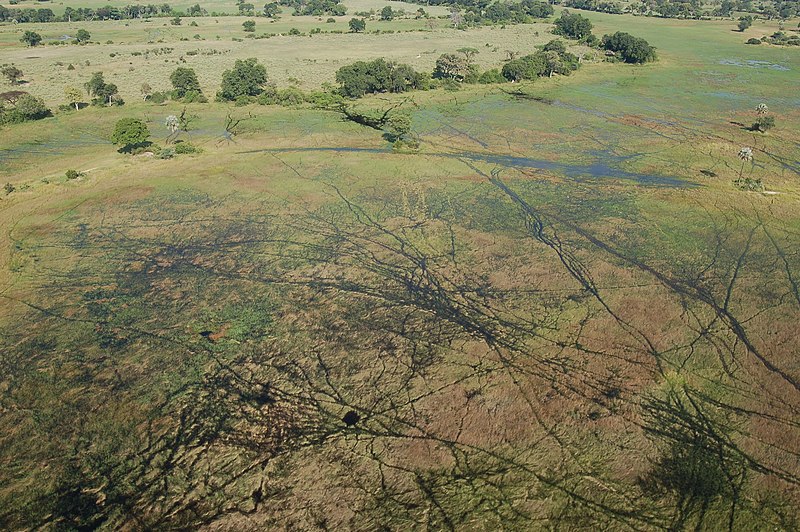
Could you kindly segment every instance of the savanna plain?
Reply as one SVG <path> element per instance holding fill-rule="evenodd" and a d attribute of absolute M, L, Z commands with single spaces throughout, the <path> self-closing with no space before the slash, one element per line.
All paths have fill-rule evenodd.
<path fill-rule="evenodd" d="M 749 3 L 698 4 L 703 16 L 672 18 L 621 4 L 619 14 L 545 4 L 552 12 L 515 17 L 485 1 L 424 4 L 362 0 L 290 2 L 272 8 L 220 0 L 181 2 L 147 15 L 71 17 L 67 8 L 103 8 L 105 1 L 0 3 L 0 9 L 51 9 L 52 21 L 4 20 L 0 25 L 0 189 L 0 528 L 8 530 L 800 530 L 800 53 L 797 10 L 778 15 Z M 590 22 L 590 34 L 572 34 L 563 15 Z M 639 61 L 626 61 L 633 44 L 646 51 Z"/>

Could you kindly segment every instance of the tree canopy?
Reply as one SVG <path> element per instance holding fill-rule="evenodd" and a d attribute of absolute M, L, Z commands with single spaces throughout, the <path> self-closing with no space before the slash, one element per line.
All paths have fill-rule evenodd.
<path fill-rule="evenodd" d="M 41 43 L 42 39 L 41 35 L 35 32 L 28 30 L 26 30 L 23 35 L 19 40 L 29 46 L 34 47 Z"/>
<path fill-rule="evenodd" d="M 365 31 L 366 27 L 366 22 L 364 19 L 352 18 L 349 22 L 349 29 L 353 32 L 357 33 Z"/>
<path fill-rule="evenodd" d="M 116 123 L 114 131 L 111 137 L 111 141 L 115 144 L 121 146 L 121 151 L 129 151 L 133 148 L 143 145 L 147 140 L 150 135 L 149 131 L 145 123 L 139 119 L 131 118 L 123 118 Z"/>
<path fill-rule="evenodd" d="M 589 19 L 579 14 L 572 14 L 567 10 L 563 10 L 560 19 L 556 19 L 554 33 L 560 35 L 570 38 L 577 39 L 587 38 L 591 33 L 593 26 Z"/>
<path fill-rule="evenodd" d="M 381 58 L 369 62 L 361 61 L 340 68 L 336 74 L 336 80 L 340 85 L 340 91 L 342 95 L 353 98 L 373 93 L 385 92 L 398 93 L 423 87 L 425 76 L 417 72 L 409 65 L 390 62 Z"/>
<path fill-rule="evenodd" d="M 635 37 L 625 32 L 617 32 L 612 35 L 605 35 L 602 40 L 602 47 L 607 50 L 614 51 L 625 63 L 637 63 L 639 64 L 656 60 L 656 55 L 655 48 L 651 46 L 645 39 Z"/>
<path fill-rule="evenodd" d="M 233 69 L 227 70 L 223 73 L 221 89 L 217 94 L 218 99 L 223 100 L 232 101 L 241 96 L 256 96 L 263 92 L 263 87 L 267 81 L 267 76 L 266 69 L 263 65 L 259 64 L 256 58 L 248 58 L 248 59 L 236 61 Z"/>
<path fill-rule="evenodd" d="M 195 72 L 192 68 L 179 67 L 169 76 L 173 87 L 173 98 L 177 99 L 181 99 L 187 96 L 187 94 L 192 93 L 201 94 L 202 92 L 200 85 Z"/>

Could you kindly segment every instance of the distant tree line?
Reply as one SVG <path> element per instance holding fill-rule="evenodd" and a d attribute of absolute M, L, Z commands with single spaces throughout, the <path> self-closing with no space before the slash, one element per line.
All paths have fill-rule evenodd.
<path fill-rule="evenodd" d="M 347 8 L 341 4 L 340 0 L 279 0 L 279 4 L 293 9 L 293 15 L 301 15 L 320 16 L 324 15 L 341 16 L 346 14 Z"/>
<path fill-rule="evenodd" d="M 188 7 L 186 11 L 176 10 L 168 4 L 132 4 L 124 6 L 117 6 L 109 5 L 97 8 L 81 8 L 66 7 L 63 16 L 58 16 L 49 8 L 10 8 L 0 5 L 0 22 L 10 22 L 15 21 L 19 23 L 33 22 L 38 23 L 107 20 L 119 20 L 164 17 L 181 17 L 223 16 L 227 13 L 209 12 L 198 4 Z M 253 5 L 239 1 L 239 14 L 255 15 Z M 264 15 L 273 17 L 278 11 L 276 3 L 268 4 L 264 5 Z M 311 0 L 315 2 L 334 2 L 334 0 Z M 275 11 L 269 15 L 270 10 Z"/>
<path fill-rule="evenodd" d="M 698 19 L 714 16 L 719 17 L 731 17 L 737 12 L 755 13 L 767 19 L 787 19 L 800 15 L 800 0 L 775 0 L 759 2 L 755 5 L 753 0 L 723 0 L 712 9 L 710 4 L 701 0 L 640 0 L 625 6 L 621 3 L 608 0 L 564 0 L 563 5 L 577 9 L 615 14 L 630 13 L 665 18 Z"/>
<path fill-rule="evenodd" d="M 624 8 L 622 4 L 618 2 L 597 0 L 566 0 L 564 3 L 565 7 L 612 14 L 620 14 L 624 13 Z"/>

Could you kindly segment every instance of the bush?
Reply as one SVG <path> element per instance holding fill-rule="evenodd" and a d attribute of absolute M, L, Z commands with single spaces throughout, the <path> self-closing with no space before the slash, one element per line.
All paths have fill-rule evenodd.
<path fill-rule="evenodd" d="M 179 142 L 174 147 L 174 154 L 189 154 L 200 153 L 201 149 L 195 146 L 190 143 L 184 142 Z"/>
<path fill-rule="evenodd" d="M 762 182 L 761 178 L 742 177 L 734 181 L 734 185 L 741 190 L 745 191 L 760 192 L 764 192 L 764 186 Z"/>
<path fill-rule="evenodd" d="M 84 175 L 83 173 L 73 169 L 70 169 L 65 172 L 65 178 L 69 180 L 73 180 Z"/>
<path fill-rule="evenodd" d="M 745 44 L 752 45 L 759 45 L 761 44 L 761 40 L 756 38 L 751 38 L 747 40 Z"/>
<path fill-rule="evenodd" d="M 764 133 L 771 129 L 775 126 L 775 120 L 773 116 L 761 116 L 755 121 L 751 127 L 751 131 L 758 131 Z"/>
<path fill-rule="evenodd" d="M 161 104 L 165 102 L 170 98 L 170 94 L 165 92 L 154 92 L 148 97 L 148 101 L 153 102 L 151 103 Z"/>

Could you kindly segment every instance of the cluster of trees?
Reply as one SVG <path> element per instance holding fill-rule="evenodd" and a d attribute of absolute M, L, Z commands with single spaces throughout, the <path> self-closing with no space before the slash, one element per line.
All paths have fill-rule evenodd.
<path fill-rule="evenodd" d="M 380 58 L 372 61 L 360 61 L 340 68 L 336 73 L 336 80 L 340 85 L 340 91 L 345 97 L 357 98 L 367 94 L 383 92 L 400 93 L 411 90 L 425 88 L 426 76 L 416 71 L 409 65 L 392 62 Z"/>
<path fill-rule="evenodd" d="M 455 53 L 447 53 L 443 54 L 437 59 L 435 68 L 433 72 L 433 77 L 437 79 L 442 79 L 468 83 L 475 82 L 478 78 L 478 69 L 473 63 L 472 59 L 478 50 L 471 48 L 461 48 Z"/>
<path fill-rule="evenodd" d="M 553 40 L 546 44 L 541 51 L 507 62 L 502 69 L 502 74 L 505 79 L 512 81 L 530 80 L 545 76 L 551 76 L 555 74 L 568 75 L 579 67 L 579 58 L 568 51 L 563 41 L 559 40 Z"/>
<path fill-rule="evenodd" d="M 46 105 L 42 99 L 33 96 L 23 91 L 11 91 L 0 94 L 0 125 L 20 123 L 25 121 L 38 120 L 52 115 L 50 110 Z"/>
<path fill-rule="evenodd" d="M 117 86 L 112 83 L 105 83 L 103 72 L 95 72 L 92 76 L 89 81 L 84 84 L 87 93 L 92 99 L 92 105 L 123 105 L 124 101 L 119 95 Z"/>
<path fill-rule="evenodd" d="M 613 1 L 591 0 L 568 0 L 563 4 L 567 7 L 584 10 L 614 14 L 622 14 L 624 11 L 622 4 Z"/>
<path fill-rule="evenodd" d="M 279 0 L 279 4 L 293 9 L 293 15 L 303 15 L 320 16 L 325 15 L 340 16 L 345 15 L 347 10 L 345 6 L 341 4 L 340 0 Z"/>
<path fill-rule="evenodd" d="M 488 2 L 478 2 L 466 6 L 464 12 L 460 17 L 454 14 L 453 18 L 462 23 L 457 25 L 469 25 L 511 23 L 524 23 L 536 18 L 545 18 L 553 15 L 554 11 L 552 6 L 547 2 L 535 0 L 523 0 L 515 3 L 507 3 L 502 1 Z"/>
<path fill-rule="evenodd" d="M 621 60 L 627 63 L 641 64 L 646 62 L 655 61 L 656 57 L 655 49 L 644 39 L 636 37 L 624 32 L 617 32 L 612 35 L 605 35 L 602 40 L 601 44 L 604 49 L 614 52 Z"/>

